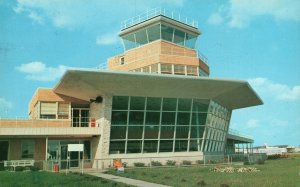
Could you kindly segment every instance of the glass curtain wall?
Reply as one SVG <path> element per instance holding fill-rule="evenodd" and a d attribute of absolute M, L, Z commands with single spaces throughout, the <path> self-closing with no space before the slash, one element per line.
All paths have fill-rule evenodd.
<path fill-rule="evenodd" d="M 209 100 L 192 99 L 170 98 L 146 97 L 113 96 L 110 142 L 110 154 L 137 153 L 177 152 L 201 151 L 202 139 L 205 127 L 209 105 Z"/>
<path fill-rule="evenodd" d="M 174 27 L 162 24 L 156 24 L 158 25 L 153 25 L 148 27 L 126 35 L 121 37 L 124 45 L 125 50 L 127 50 L 155 41 L 159 39 L 165 40 L 176 44 L 190 48 L 195 49 L 196 39 L 197 41 L 197 35 L 191 34 L 183 31 Z"/>
<path fill-rule="evenodd" d="M 205 138 L 203 146 L 203 152 L 223 152 L 226 140 L 226 136 L 228 131 L 231 114 L 231 111 L 227 109 L 219 104 L 213 101 L 211 101 L 209 108 L 208 113 L 204 137 Z"/>

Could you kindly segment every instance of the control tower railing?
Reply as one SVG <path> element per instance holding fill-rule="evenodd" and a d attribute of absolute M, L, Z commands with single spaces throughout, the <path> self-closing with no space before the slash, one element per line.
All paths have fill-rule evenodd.
<path fill-rule="evenodd" d="M 157 16 L 162 15 L 170 18 L 188 25 L 193 27 L 198 28 L 198 22 L 193 19 L 188 18 L 185 16 L 178 14 L 172 13 L 174 12 L 168 12 L 164 10 L 166 9 L 156 8 L 146 11 L 146 12 L 129 19 L 126 20 L 121 23 L 121 30 L 123 30 L 127 28 L 142 22 Z"/>

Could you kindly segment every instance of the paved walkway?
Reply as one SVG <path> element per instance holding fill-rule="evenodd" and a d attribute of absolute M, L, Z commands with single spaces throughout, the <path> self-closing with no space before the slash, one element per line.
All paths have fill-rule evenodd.
<path fill-rule="evenodd" d="M 85 171 L 85 173 L 91 175 L 99 177 L 110 180 L 123 183 L 130 185 L 131 185 L 139 187 L 171 187 L 165 185 L 153 183 L 140 180 L 132 179 L 118 176 L 102 173 L 98 171 Z"/>

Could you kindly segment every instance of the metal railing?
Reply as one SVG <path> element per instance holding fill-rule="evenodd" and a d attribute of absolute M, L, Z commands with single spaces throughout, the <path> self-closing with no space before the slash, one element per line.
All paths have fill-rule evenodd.
<path fill-rule="evenodd" d="M 88 117 L 85 118 L 83 117 L 78 118 L 74 117 L 70 119 L 31 119 L 19 117 L 17 117 L 13 119 L 0 118 L 0 128 L 20 128 L 24 127 L 35 128 L 42 128 L 63 127 L 96 127 L 97 125 L 94 118 Z"/>
<path fill-rule="evenodd" d="M 229 127 L 229 132 L 227 132 L 231 135 L 239 136 L 245 138 L 252 139 L 253 141 L 253 136 L 248 135 L 237 130 L 230 128 Z"/>
<path fill-rule="evenodd" d="M 196 167 L 207 166 L 224 165 L 247 164 L 256 164 L 260 160 L 266 160 L 267 158 L 266 154 L 258 154 L 244 154 L 214 155 L 192 156 L 187 157 L 183 156 L 174 156 L 152 157 L 130 157 L 124 158 L 121 156 L 117 158 L 97 159 L 73 159 L 69 160 L 65 159 L 53 160 L 34 160 L 34 166 L 30 169 L 39 170 L 51 171 L 56 172 L 61 171 L 65 171 L 65 169 L 77 170 L 81 172 L 82 167 L 84 172 L 94 170 L 98 171 L 110 168 L 114 168 L 114 159 L 120 159 L 123 166 L 127 169 L 132 169 L 141 167 L 145 168 L 170 167 Z M 0 170 L 14 170 L 10 167 L 4 167 L 4 161 L 0 161 Z M 16 168 L 16 172 L 20 169 L 27 169 L 25 168 Z M 58 165 L 58 171 L 56 170 L 57 168 Z"/>
<path fill-rule="evenodd" d="M 193 27 L 198 28 L 198 22 L 193 19 L 190 19 L 183 15 L 165 11 L 165 9 L 157 8 L 155 8 L 147 11 L 132 18 L 126 20 L 121 23 L 121 30 L 125 29 L 134 25 L 142 22 L 157 16 L 162 15 L 170 18 L 188 25 Z"/>
<path fill-rule="evenodd" d="M 209 65 L 208 59 L 198 50 L 197 51 L 197 56 L 200 60 L 201 58 L 201 61 L 205 63 L 207 65 Z"/>

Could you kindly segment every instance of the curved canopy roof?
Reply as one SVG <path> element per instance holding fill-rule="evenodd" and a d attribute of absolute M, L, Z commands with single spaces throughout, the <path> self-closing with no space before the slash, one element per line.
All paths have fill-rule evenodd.
<path fill-rule="evenodd" d="M 130 72 L 123 72 L 83 69 L 66 70 L 66 72 L 54 89 L 54 92 L 76 98 L 88 101 L 95 98 L 100 95 L 148 96 L 157 97 L 196 98 L 207 99 L 211 99 L 230 109 L 235 109 L 259 105 L 263 104 L 262 100 L 259 97 L 246 81 L 218 79 L 203 77 L 197 77 L 174 75 L 166 75 Z"/>

